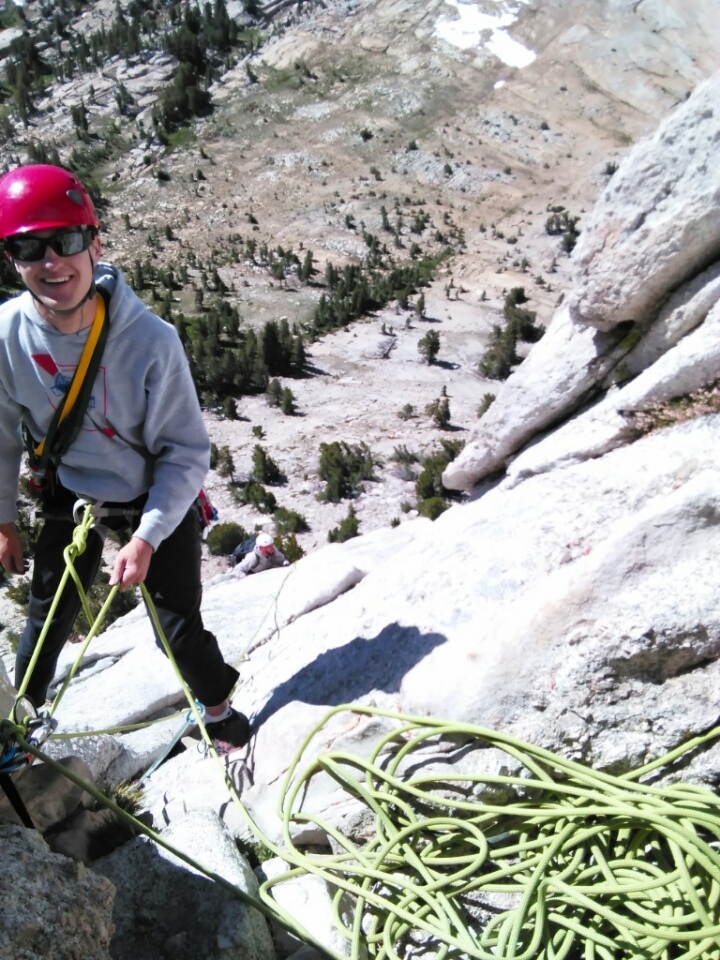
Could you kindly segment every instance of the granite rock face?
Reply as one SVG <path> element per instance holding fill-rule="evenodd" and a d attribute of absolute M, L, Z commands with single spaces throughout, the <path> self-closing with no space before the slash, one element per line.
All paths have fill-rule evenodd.
<path fill-rule="evenodd" d="M 699 367 L 696 362 L 701 340 L 714 341 L 712 308 L 717 299 L 720 246 L 720 190 L 715 172 L 715 156 L 720 138 L 720 73 L 715 73 L 665 119 L 654 134 L 634 146 L 613 175 L 582 232 L 573 256 L 573 287 L 567 300 L 558 310 L 542 340 L 505 383 L 458 458 L 446 470 L 442 479 L 448 488 L 470 490 L 485 477 L 508 466 L 511 457 L 545 431 L 601 400 L 610 388 L 617 391 L 604 407 L 636 410 L 713 381 L 717 367 L 711 355 Z M 633 438 L 616 425 L 610 431 L 617 439 L 600 439 L 583 454 L 585 426 L 578 426 L 576 441 L 567 440 L 564 456 L 570 459 L 575 442 L 578 460 Z M 584 423 L 604 416 L 591 410 Z"/>

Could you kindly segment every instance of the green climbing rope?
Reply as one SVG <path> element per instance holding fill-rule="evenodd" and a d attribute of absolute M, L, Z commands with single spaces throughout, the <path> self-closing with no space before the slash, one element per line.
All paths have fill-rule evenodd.
<path fill-rule="evenodd" d="M 523 960 L 720 960 L 720 799 L 701 786 L 679 783 L 656 787 L 636 782 L 638 772 L 617 777 L 597 772 L 517 739 L 483 728 L 349 705 L 332 710 L 306 739 L 287 776 L 280 812 L 292 862 L 321 875 L 336 890 L 335 913 L 339 927 L 353 947 L 351 956 L 398 960 L 419 949 L 423 956 Z M 379 740 L 368 760 L 340 752 L 322 753 L 301 772 L 302 755 L 339 711 L 390 718 L 395 728 Z M 374 818 L 370 840 L 360 845 L 302 806 L 315 777 L 328 776 Z M 481 773 L 423 772 L 428 756 L 437 757 L 439 740 L 466 752 L 472 745 L 505 751 L 508 767 L 522 767 L 512 775 Z M 293 827 L 313 825 L 328 835 L 336 852 L 328 857 L 304 857 L 292 841 Z M 681 748 L 644 769 L 657 769 L 682 754 Z M 689 749 L 720 735 L 718 728 L 682 749 Z M 286 877 L 279 877 L 263 886 L 263 897 Z"/>

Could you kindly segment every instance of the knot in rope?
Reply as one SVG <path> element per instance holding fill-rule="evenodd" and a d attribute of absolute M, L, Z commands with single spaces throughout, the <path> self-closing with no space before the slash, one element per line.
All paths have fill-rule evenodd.
<path fill-rule="evenodd" d="M 95 522 L 95 518 L 92 513 L 92 505 L 88 503 L 82 522 L 76 526 L 73 531 L 71 542 L 65 549 L 63 553 L 64 558 L 67 564 L 71 565 L 77 557 L 83 554 L 86 548 L 88 534 Z"/>

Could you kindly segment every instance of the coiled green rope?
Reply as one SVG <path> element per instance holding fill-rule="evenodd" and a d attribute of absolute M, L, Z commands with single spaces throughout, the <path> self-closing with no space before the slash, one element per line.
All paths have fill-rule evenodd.
<path fill-rule="evenodd" d="M 656 787 L 633 782 L 638 773 L 617 777 L 593 771 L 542 749 L 485 728 L 400 715 L 378 709 L 348 706 L 331 711 L 307 738 L 288 775 L 282 805 L 286 844 L 302 859 L 291 838 L 294 824 L 312 824 L 329 835 L 337 853 L 327 857 L 304 857 L 307 866 L 336 888 L 336 921 L 352 945 L 352 956 L 394 960 L 411 956 L 527 960 L 720 960 L 720 800 L 706 788 L 680 783 Z M 344 710 L 394 719 L 398 726 L 378 742 L 367 761 L 343 752 L 323 753 L 300 773 L 303 752 L 337 712 Z M 315 777 L 326 774 L 374 816 L 372 836 L 366 844 L 355 843 L 302 806 Z M 437 739 L 500 748 L 525 769 L 514 775 L 422 773 L 429 749 Z M 508 802 L 495 800 L 499 788 L 512 794 Z M 645 769 L 658 768 L 682 751 L 676 752 Z M 699 740 L 720 736 L 719 728 Z M 264 885 L 268 892 L 282 877 Z"/>

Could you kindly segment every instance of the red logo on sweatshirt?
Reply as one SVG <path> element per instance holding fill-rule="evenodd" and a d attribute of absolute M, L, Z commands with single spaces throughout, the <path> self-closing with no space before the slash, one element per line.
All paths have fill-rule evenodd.
<path fill-rule="evenodd" d="M 47 354 L 32 355 L 33 360 L 51 379 L 49 390 L 57 402 L 50 401 L 54 409 L 62 400 L 69 388 L 76 369 L 73 365 L 67 364 L 59 366 L 51 356 Z M 88 403 L 87 410 L 98 410 L 98 400 L 102 407 L 99 411 L 102 415 L 106 416 L 106 400 L 105 369 L 102 365 L 98 372 L 93 393 Z M 97 389 L 99 380 L 101 387 L 99 398 Z M 104 432 L 113 435 L 113 431 L 105 428 Z"/>

